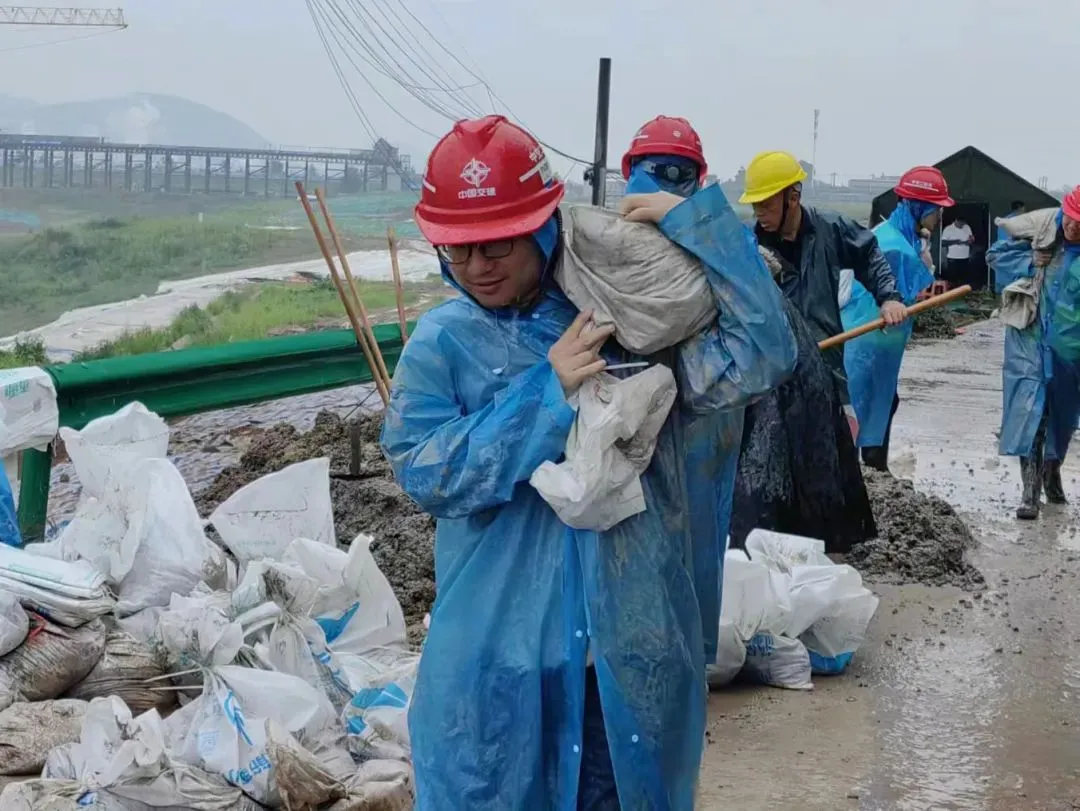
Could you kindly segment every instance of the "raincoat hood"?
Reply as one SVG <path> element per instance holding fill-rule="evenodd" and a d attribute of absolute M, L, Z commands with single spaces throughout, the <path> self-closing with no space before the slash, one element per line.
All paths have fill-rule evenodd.
<path fill-rule="evenodd" d="M 900 199 L 898 204 L 890 216 L 888 220 L 903 236 L 908 243 L 918 251 L 920 247 L 919 242 L 920 221 L 929 214 L 939 210 L 939 206 L 922 201 L 910 199 Z"/>

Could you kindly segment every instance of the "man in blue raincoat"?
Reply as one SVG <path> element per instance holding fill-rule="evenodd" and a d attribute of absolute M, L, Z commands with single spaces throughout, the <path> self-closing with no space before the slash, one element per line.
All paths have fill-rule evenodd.
<path fill-rule="evenodd" d="M 438 250 L 445 277 L 464 294 L 423 315 L 398 364 L 382 442 L 403 490 L 438 519 L 435 553 L 437 594 L 410 712 L 410 735 L 420 811 L 435 809 L 692 809 L 704 736 L 705 682 L 700 613 L 693 583 L 686 479 L 687 415 L 732 407 L 771 388 L 792 371 L 794 347 L 775 286 L 718 187 L 704 190 L 687 200 L 663 192 L 626 198 L 627 218 L 656 223 L 664 234 L 702 260 L 719 305 L 715 324 L 650 361 L 671 365 L 681 398 L 664 425 L 642 483 L 648 509 L 601 533 L 569 529 L 527 482 L 541 462 L 560 460 L 576 414 L 566 399 L 584 379 L 610 364 L 637 360 L 608 339 L 612 330 L 594 328 L 551 281 L 562 251 L 558 205 L 564 189 L 550 174 L 543 148 L 529 134 L 499 116 L 457 123 L 430 154 L 415 219 Z"/>
<path fill-rule="evenodd" d="M 694 582 L 701 612 L 706 662 L 712 663 L 716 657 L 722 596 L 723 560 L 728 535 L 735 478 L 743 426 L 744 408 L 718 410 L 689 421 L 687 425 L 687 484 L 690 507 Z M 680 117 L 658 116 L 640 127 L 621 162 L 628 195 L 665 191 L 687 198 L 699 190 L 708 169 L 700 137 L 689 121 Z"/>
<path fill-rule="evenodd" d="M 1060 208 L 1035 211 L 997 222 L 1013 238 L 993 245 L 986 258 L 994 272 L 997 290 L 1003 293 L 1001 316 L 1006 325 L 1003 373 L 1003 409 L 998 453 L 1020 458 L 1023 495 L 1015 516 L 1024 521 L 1038 518 L 1043 491 L 1050 503 L 1065 504 L 1066 498 L 1060 474 L 1080 412 L 1080 185 L 1065 197 Z"/>
<path fill-rule="evenodd" d="M 888 471 L 888 453 L 892 421 L 899 406 L 897 384 L 904 351 L 912 330 L 911 320 L 902 324 L 849 341 L 843 350 L 850 398 L 858 423 L 857 441 L 865 465 L 882 471 Z M 939 224 L 942 208 L 954 205 L 944 177 L 938 168 L 919 165 L 903 174 L 894 189 L 899 202 L 888 219 L 873 229 L 877 241 L 889 264 L 897 292 L 905 305 L 910 306 L 933 282 L 933 276 L 922 257 L 921 230 L 933 233 Z M 849 330 L 880 317 L 875 301 L 861 284 L 855 280 L 852 286 L 852 295 L 841 311 L 844 330 Z"/>

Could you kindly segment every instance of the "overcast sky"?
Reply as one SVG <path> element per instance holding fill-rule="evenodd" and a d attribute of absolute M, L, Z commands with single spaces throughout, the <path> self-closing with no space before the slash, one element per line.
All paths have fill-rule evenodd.
<path fill-rule="evenodd" d="M 1049 175 L 1051 187 L 1080 182 L 1080 115 L 1066 71 L 1076 70 L 1080 4 L 1074 0 L 858 0 L 543 0 L 364 0 L 403 13 L 402 2 L 465 63 L 471 65 L 541 139 L 577 156 L 592 158 L 597 58 L 613 57 L 610 165 L 614 167 L 637 126 L 658 113 L 688 116 L 702 134 L 711 170 L 727 178 L 761 149 L 788 149 L 811 160 L 813 109 L 820 108 L 818 177 L 897 173 L 916 163 L 931 163 L 970 143 L 1032 180 Z M 228 112 L 278 144 L 367 147 L 371 139 L 349 106 L 325 54 L 304 0 L 112 0 L 123 4 L 130 27 L 124 32 L 30 49 L 26 44 L 86 34 L 65 29 L 0 29 L 0 70 L 3 92 L 44 102 L 82 100 L 139 91 L 178 95 Z M 420 161 L 435 141 L 395 115 L 350 66 L 347 77 L 377 131 Z M 449 122 L 419 104 L 391 81 L 376 77 L 377 88 L 416 126 L 441 134 Z M 440 66 L 463 83 L 473 80 L 444 52 L 435 53 Z M 419 42 L 432 42 L 409 20 Z M 77 0 L 39 4 L 76 6 Z M 486 91 L 474 96 L 490 107 Z"/>

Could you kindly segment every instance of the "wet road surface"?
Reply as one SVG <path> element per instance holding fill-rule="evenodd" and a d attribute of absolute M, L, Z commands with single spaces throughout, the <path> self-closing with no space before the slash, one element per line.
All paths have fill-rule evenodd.
<path fill-rule="evenodd" d="M 975 325 L 955 340 L 913 345 L 906 355 L 901 384 L 902 403 L 893 429 L 892 471 L 955 505 L 981 544 L 970 556 L 986 577 L 986 591 L 977 594 L 949 588 L 870 585 L 882 598 L 866 644 L 844 676 L 815 679 L 816 690 L 808 694 L 765 688 L 729 689 L 712 693 L 709 702 L 709 734 L 700 782 L 700 808 L 899 811 L 1054 811 L 1080 808 L 1080 518 L 1080 468 L 1073 459 L 1062 472 L 1066 491 L 1075 504 L 1045 509 L 1039 522 L 1021 524 L 1012 516 L 1020 494 L 1018 463 L 996 455 L 1003 328 L 995 321 Z"/>

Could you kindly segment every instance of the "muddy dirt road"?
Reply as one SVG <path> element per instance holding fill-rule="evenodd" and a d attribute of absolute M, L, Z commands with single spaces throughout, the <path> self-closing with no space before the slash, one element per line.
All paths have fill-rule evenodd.
<path fill-rule="evenodd" d="M 1016 461 L 995 455 L 1000 406 L 1001 325 L 985 321 L 955 340 L 913 346 L 905 359 L 891 461 L 894 474 L 913 479 L 918 488 L 949 500 L 967 521 L 980 544 L 969 557 L 985 575 L 985 592 L 966 592 L 954 587 L 872 585 L 882 601 L 865 646 L 845 676 L 815 679 L 816 691 L 806 694 L 758 688 L 715 691 L 709 699 L 709 735 L 700 783 L 701 809 L 756 811 L 767 809 L 899 811 L 1047 811 L 1080 808 L 1080 510 L 1080 468 L 1074 458 L 1062 475 L 1073 505 L 1045 509 L 1039 522 L 1020 525 L 1011 515 L 1021 491 Z"/>

